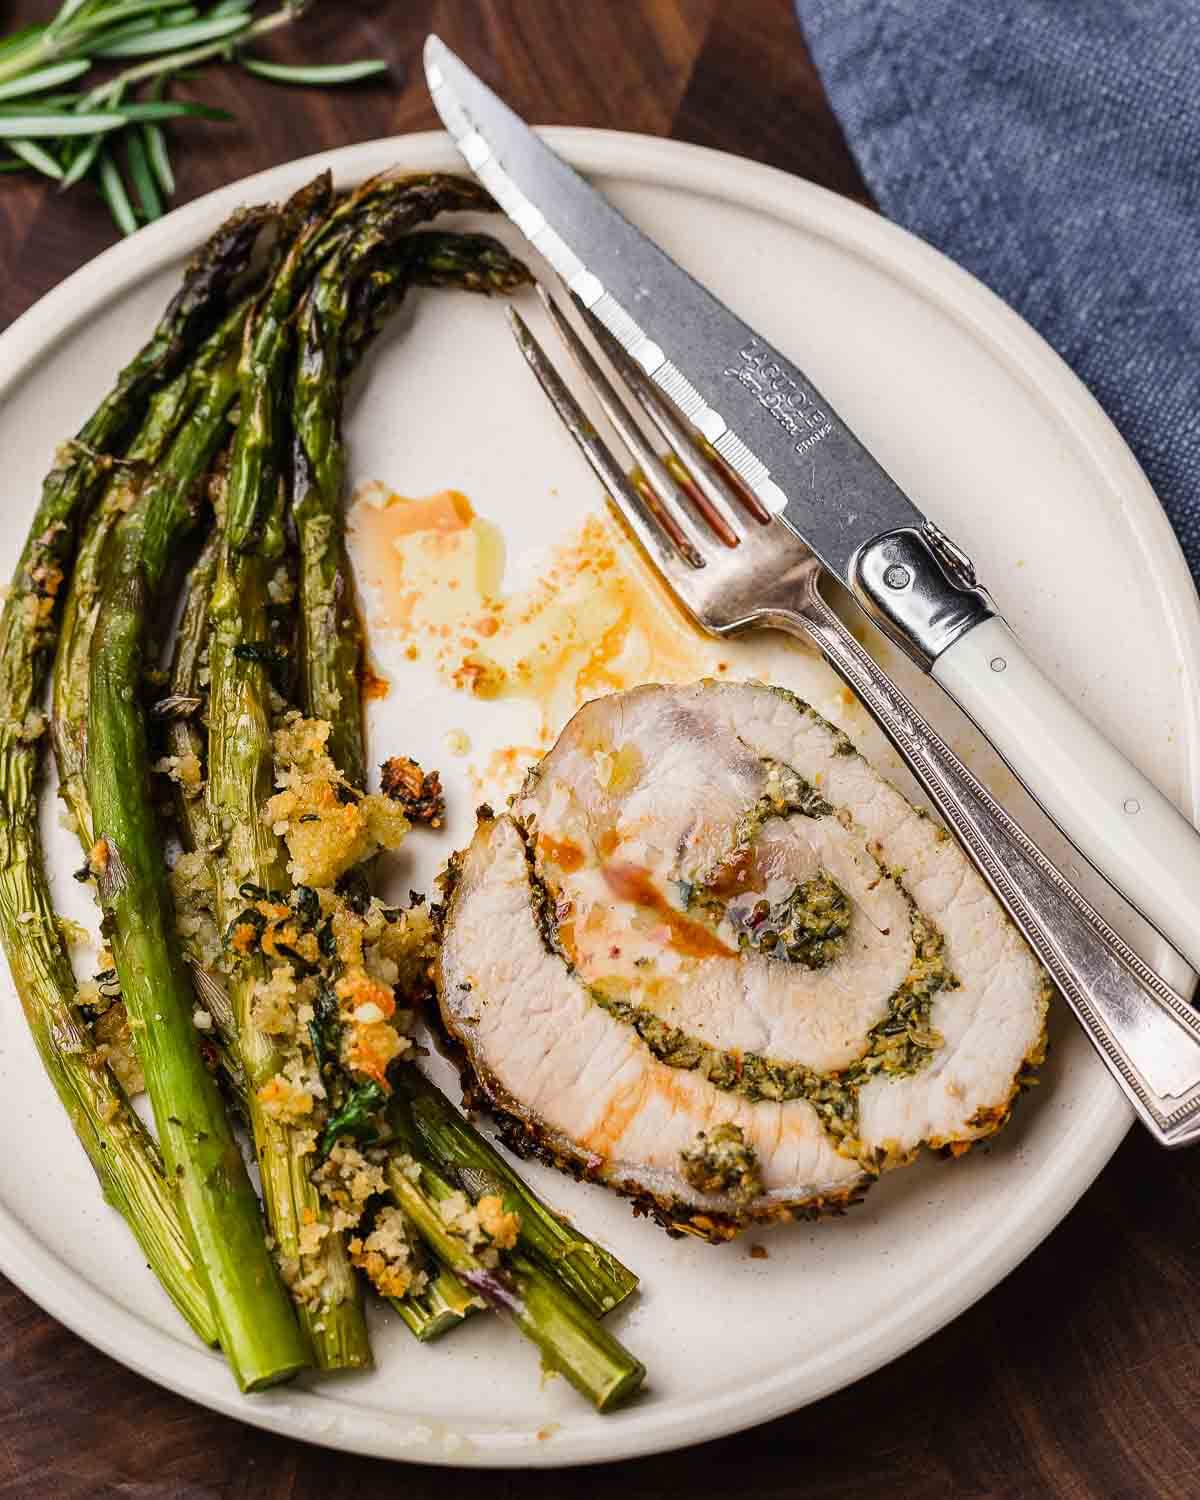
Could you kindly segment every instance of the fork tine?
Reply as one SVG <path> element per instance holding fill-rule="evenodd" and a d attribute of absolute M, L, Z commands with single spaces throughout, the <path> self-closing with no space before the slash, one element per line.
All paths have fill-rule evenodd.
<path fill-rule="evenodd" d="M 689 568 L 704 568 L 704 557 L 683 538 L 673 537 L 662 516 L 632 482 L 560 376 L 524 320 L 513 306 L 506 309 L 514 338 L 548 399 L 604 487 L 647 552 L 677 588 L 682 588 Z"/>
<path fill-rule="evenodd" d="M 691 427 L 611 334 L 588 309 L 575 299 L 591 331 L 642 407 L 651 422 L 677 457 L 692 483 L 701 493 L 706 503 L 731 526 L 736 527 L 736 518 L 741 509 L 748 509 L 757 521 L 766 524 L 772 520 L 771 514 L 751 491 L 739 484 L 735 485 L 726 474 L 721 459 L 705 452 Z"/>
<path fill-rule="evenodd" d="M 603 371 L 555 301 L 543 286 L 539 285 L 536 290 L 562 341 L 591 387 L 608 419 L 637 464 L 646 483 L 634 482 L 637 488 L 648 491 L 645 498 L 653 504 L 655 500 L 696 552 L 702 552 L 705 542 L 703 533 L 697 529 L 691 510 L 692 497 L 672 476 Z M 719 517 L 713 529 L 726 546 L 735 547 L 739 540 L 736 530 Z M 712 523 L 702 505 L 701 514 Z"/>

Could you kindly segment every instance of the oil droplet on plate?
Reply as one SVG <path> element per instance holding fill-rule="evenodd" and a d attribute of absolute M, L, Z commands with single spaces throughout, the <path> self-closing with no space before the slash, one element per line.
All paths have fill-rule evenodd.
<path fill-rule="evenodd" d="M 503 592 L 504 542 L 497 528 L 476 513 L 465 495 L 451 489 L 423 499 L 407 499 L 373 484 L 358 492 L 350 512 L 351 543 L 359 575 L 376 593 L 372 624 L 392 631 L 408 644 L 408 657 L 429 660 L 445 683 L 478 699 L 523 698 L 540 709 L 541 737 L 557 735 L 566 719 L 586 700 L 648 681 L 687 682 L 720 671 L 726 650 L 691 623 L 618 526 L 605 515 L 589 515 L 551 551 L 545 566 L 529 588 Z"/>
<path fill-rule="evenodd" d="M 484 702 L 517 698 L 533 705 L 537 722 L 522 733 L 534 742 L 504 746 L 469 772 L 477 791 L 491 797 L 514 789 L 529 766 L 540 758 L 576 710 L 590 699 L 650 682 L 685 683 L 730 672 L 730 644 L 704 634 L 686 615 L 618 518 L 608 512 L 588 514 L 551 547 L 531 584 L 505 592 L 505 544 L 498 527 L 477 514 L 468 498 L 456 489 L 410 500 L 374 482 L 357 490 L 349 512 L 349 540 L 356 573 L 370 602 L 370 629 L 385 631 L 401 644 L 401 656 L 433 670 L 445 686 Z M 449 754 L 466 754 L 469 748 L 451 748 L 454 731 L 445 739 Z"/>

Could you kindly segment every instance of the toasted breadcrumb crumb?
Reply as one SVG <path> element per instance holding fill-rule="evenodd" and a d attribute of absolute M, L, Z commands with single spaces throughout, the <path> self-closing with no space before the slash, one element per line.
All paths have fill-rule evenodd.
<path fill-rule="evenodd" d="M 349 868 L 370 858 L 381 849 L 397 849 L 411 826 L 401 810 L 385 797 L 376 795 L 363 796 L 348 787 L 325 751 L 330 729 L 328 722 L 306 719 L 293 712 L 287 715 L 274 735 L 276 794 L 265 804 L 263 816 L 276 834 L 284 839 L 290 856 L 289 872 L 297 883 L 320 888 L 333 886 Z"/>
<path fill-rule="evenodd" d="M 403 1214 L 395 1207 L 384 1207 L 377 1215 L 371 1232 L 364 1238 L 356 1236 L 347 1243 L 351 1262 L 363 1271 L 381 1294 L 390 1297 L 401 1297 L 412 1291 L 422 1291 L 427 1283 L 427 1276 L 415 1266 L 414 1246 Z"/>
<path fill-rule="evenodd" d="M 488 1194 L 481 1197 L 476 1206 L 480 1226 L 496 1248 L 500 1250 L 512 1249 L 516 1244 L 521 1220 L 516 1212 L 504 1212 L 502 1197 Z"/>
<path fill-rule="evenodd" d="M 91 936 L 86 928 L 69 918 L 58 915 L 55 920 L 60 934 L 66 944 L 71 947 L 81 946 L 91 942 Z"/>
<path fill-rule="evenodd" d="M 312 1113 L 315 1101 L 314 1093 L 308 1088 L 281 1072 L 270 1079 L 257 1090 L 257 1097 L 265 1112 L 278 1121 L 290 1124 L 302 1122 Z"/>
<path fill-rule="evenodd" d="M 116 1001 L 94 1021 L 92 1029 L 96 1042 L 95 1054 L 98 1060 L 107 1063 L 128 1097 L 133 1097 L 145 1091 L 145 1080 L 135 1048 L 128 1016 L 123 1002 Z"/>
<path fill-rule="evenodd" d="M 385 796 L 398 804 L 407 818 L 414 823 L 424 823 L 435 829 L 442 828 L 446 807 L 438 771 L 423 773 L 417 761 L 398 755 L 386 761 L 381 768 L 381 791 Z"/>
<path fill-rule="evenodd" d="M 517 1213 L 504 1213 L 502 1201 L 497 1195 L 485 1195 L 473 1206 L 466 1194 L 460 1190 L 451 1194 L 438 1204 L 438 1212 L 446 1227 L 463 1239 L 486 1267 L 493 1268 L 499 1264 L 499 1251 L 516 1245 L 520 1222 Z"/>
<path fill-rule="evenodd" d="M 203 788 L 202 767 L 199 759 L 193 752 L 182 756 L 167 755 L 160 758 L 153 766 L 154 771 L 167 776 L 180 787 L 188 797 L 197 797 Z"/>
<path fill-rule="evenodd" d="M 222 954 L 222 945 L 214 914 L 215 889 L 210 861 L 202 851 L 179 853 L 169 873 L 169 878 L 176 914 L 176 928 L 190 957 L 205 968 L 216 968 Z"/>
<path fill-rule="evenodd" d="M 342 1141 L 334 1145 L 327 1159 L 313 1174 L 313 1180 L 324 1198 L 342 1211 L 349 1221 L 342 1224 L 343 1228 L 358 1224 L 366 1204 L 373 1196 L 383 1193 L 386 1185 L 382 1166 L 370 1161 L 352 1142 Z"/>

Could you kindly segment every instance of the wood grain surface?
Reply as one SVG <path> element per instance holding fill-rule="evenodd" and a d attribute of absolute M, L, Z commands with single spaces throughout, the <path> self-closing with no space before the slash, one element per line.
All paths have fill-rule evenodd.
<path fill-rule="evenodd" d="M 849 1390 L 770 1425 L 679 1454 L 580 1471 L 484 1475 L 391 1465 L 326 1452 L 267 1435 L 189 1404 L 124 1369 L 66 1331 L 0 1277 L 0 1497 L 134 1497 L 138 1500 L 366 1500 L 395 1495 L 411 1500 L 481 1493 L 493 1500 L 602 1497 L 876 1497 L 1191 1497 L 1200 1494 L 1200 1155 L 1163 1153 L 1134 1133 L 1070 1217 L 1008 1280 L 941 1334 Z M 292 60 L 380 54 L 394 65 L 390 83 L 325 93 L 279 88 L 227 71 L 205 81 L 205 97 L 236 112 L 237 125 L 190 128 L 180 160 L 180 201 L 297 155 L 436 124 L 422 81 L 418 47 L 434 27 L 533 121 L 615 127 L 669 136 L 744 153 L 865 201 L 866 191 L 834 120 L 786 0 L 323 0 L 298 39 L 280 39 L 271 55 Z M 0 318 L 6 323 L 113 239 L 106 211 L 86 190 L 62 199 L 36 181 L 0 178 Z M 51 14 L 49 2 L 0 5 L 5 30 Z"/>

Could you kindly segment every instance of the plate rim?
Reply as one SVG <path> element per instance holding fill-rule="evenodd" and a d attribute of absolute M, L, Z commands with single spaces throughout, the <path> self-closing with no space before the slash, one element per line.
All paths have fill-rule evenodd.
<path fill-rule="evenodd" d="M 474 1467 L 552 1467 L 614 1460 L 661 1452 L 736 1432 L 804 1406 L 871 1373 L 950 1322 L 1012 1271 L 1069 1212 L 1113 1154 L 1133 1117 L 1116 1089 L 1073 1156 L 1058 1152 L 1035 1211 L 1020 1225 L 979 1242 L 968 1274 L 952 1289 L 935 1289 L 797 1374 L 776 1372 L 741 1390 L 604 1420 L 547 1444 L 487 1432 L 463 1438 L 422 1421 L 405 1433 L 387 1413 L 358 1412 L 298 1387 L 246 1399 L 233 1390 L 219 1356 L 175 1338 L 110 1300 L 98 1309 L 95 1291 L 78 1272 L 56 1260 L 6 1205 L 0 1203 L 0 1269 L 46 1311 L 91 1344 L 147 1378 L 224 1415 L 300 1440 L 383 1458 Z M 541 132 L 583 171 L 687 191 L 756 211 L 852 250 L 934 303 L 998 356 L 1013 376 L 1047 406 L 1119 500 L 1172 633 L 1186 702 L 1195 704 L 1200 673 L 1200 602 L 1171 525 L 1139 464 L 1093 396 L 1039 334 L 973 276 L 917 237 L 855 202 L 780 169 L 711 148 L 625 132 L 558 126 Z M 0 397 L 87 316 L 191 249 L 238 203 L 283 192 L 326 165 L 340 183 L 357 180 L 394 162 L 461 164 L 445 133 L 432 131 L 388 137 L 321 152 L 267 169 L 203 196 L 103 252 L 51 290 L 0 334 Z M 1200 797 L 1200 728 L 1189 714 L 1179 734 L 1187 815 L 1194 817 Z"/>

